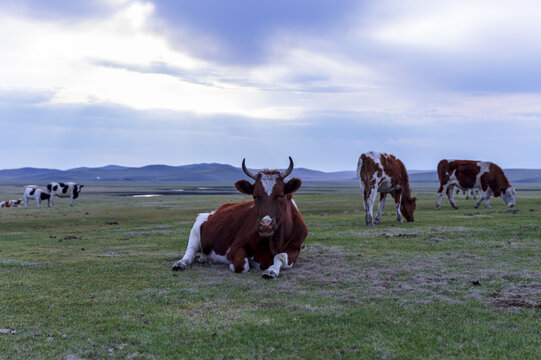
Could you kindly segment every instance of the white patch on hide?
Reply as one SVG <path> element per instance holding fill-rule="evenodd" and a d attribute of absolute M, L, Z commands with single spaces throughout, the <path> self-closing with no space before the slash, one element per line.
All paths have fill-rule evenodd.
<path fill-rule="evenodd" d="M 261 182 L 263 187 L 265 191 L 268 195 L 269 197 L 272 193 L 272 191 L 276 183 L 276 179 L 277 179 L 279 175 L 277 174 L 262 174 L 261 178 Z"/>

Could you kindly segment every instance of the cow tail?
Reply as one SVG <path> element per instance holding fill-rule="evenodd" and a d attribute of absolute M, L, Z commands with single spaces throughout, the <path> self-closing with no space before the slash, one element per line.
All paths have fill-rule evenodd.
<path fill-rule="evenodd" d="M 366 157 L 365 154 L 363 154 L 359 157 L 356 171 L 356 175 L 359 179 L 360 178 L 360 174 L 363 162 L 363 161 Z"/>
<path fill-rule="evenodd" d="M 443 191 L 443 187 L 447 182 L 449 178 L 448 169 L 448 161 L 444 159 L 439 162 L 437 168 L 438 177 L 440 184 L 440 186 L 437 193 L 441 193 Z"/>

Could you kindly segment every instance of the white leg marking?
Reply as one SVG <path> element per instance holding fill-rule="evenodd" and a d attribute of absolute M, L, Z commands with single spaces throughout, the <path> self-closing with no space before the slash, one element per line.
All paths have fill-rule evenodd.
<path fill-rule="evenodd" d="M 395 203 L 396 207 L 396 216 L 397 220 L 399 223 L 403 223 L 403 221 L 400 210 L 400 207 L 402 196 L 401 194 L 397 203 Z"/>
<path fill-rule="evenodd" d="M 373 221 L 377 224 L 379 223 L 382 215 L 383 208 L 385 207 L 386 201 L 387 193 L 383 193 L 383 198 L 381 198 L 378 206 L 378 212 L 375 218 L 375 221 Z"/>
<path fill-rule="evenodd" d="M 488 200 L 492 194 L 490 189 L 489 187 L 486 191 L 482 192 L 482 193 L 480 197 L 475 204 L 475 208 L 478 208 L 482 201 L 483 201 L 484 199 L 486 208 L 490 208 L 489 202 Z"/>
<path fill-rule="evenodd" d="M 182 259 L 178 261 L 173 265 L 172 270 L 183 270 L 187 268 L 193 261 L 196 255 L 201 249 L 201 238 L 200 229 L 202 224 L 208 220 L 208 217 L 213 213 L 203 213 L 199 214 L 191 230 L 186 251 Z"/>
<path fill-rule="evenodd" d="M 291 268 L 292 266 L 288 266 L 288 257 L 287 253 L 279 253 L 274 257 L 274 261 L 273 265 L 272 265 L 262 273 L 262 277 L 268 279 L 275 278 L 279 275 L 281 267 L 282 268 Z"/>
<path fill-rule="evenodd" d="M 368 209 L 366 209 L 366 224 L 370 226 L 374 226 L 372 214 L 373 214 L 373 206 L 377 197 L 378 192 L 376 188 L 374 187 L 370 192 L 367 201 L 367 205 Z"/>
<path fill-rule="evenodd" d="M 442 192 L 438 192 L 438 197 L 436 202 L 436 206 L 437 210 L 440 210 L 441 204 L 441 202 L 442 198 L 446 191 L 447 187 L 446 185 L 442 187 Z"/>
<path fill-rule="evenodd" d="M 485 202 L 485 207 L 488 209 L 492 208 L 491 207 L 489 203 L 489 199 L 493 194 L 491 190 L 489 189 L 487 189 L 487 194 L 484 200 Z"/>
<path fill-rule="evenodd" d="M 454 187 L 452 184 L 449 188 L 448 193 L 448 197 L 451 205 L 454 209 L 458 209 L 454 200 Z"/>

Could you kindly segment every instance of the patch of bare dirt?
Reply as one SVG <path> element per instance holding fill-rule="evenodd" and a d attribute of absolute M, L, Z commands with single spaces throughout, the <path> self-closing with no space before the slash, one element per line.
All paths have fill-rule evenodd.
<path fill-rule="evenodd" d="M 539 230 L 540 228 L 540 227 L 533 225 L 527 225 L 523 226 L 520 226 L 520 229 L 523 230 Z"/>
<path fill-rule="evenodd" d="M 541 302 L 534 301 L 520 297 L 514 297 L 510 298 L 499 298 L 491 302 L 491 305 L 498 308 L 509 309 L 519 308 L 530 309 L 541 309 Z"/>
<path fill-rule="evenodd" d="M 387 238 L 392 237 L 416 237 L 420 235 L 417 233 L 384 233 L 381 235 Z"/>
<path fill-rule="evenodd" d="M 269 282 L 260 278 L 260 270 L 251 269 L 251 274 L 233 274 L 224 264 L 193 264 L 191 268 L 175 276 L 185 276 L 196 269 L 198 273 L 189 276 L 205 277 L 205 286 L 222 286 L 226 283 L 247 287 L 252 293 L 269 292 L 269 287 L 277 290 L 282 294 L 296 296 L 308 294 L 316 294 L 332 300 L 325 304 L 292 304 L 300 310 L 311 311 L 327 310 L 341 304 L 363 305 L 373 300 L 384 298 L 397 298 L 401 304 L 427 304 L 435 302 L 444 302 L 452 304 L 462 304 L 472 300 L 498 307 L 503 307 L 508 299 L 522 299 L 524 305 L 518 308 L 537 307 L 541 299 L 541 271 L 509 269 L 509 264 L 493 265 L 490 256 L 482 256 L 462 251 L 449 252 L 433 256 L 425 255 L 410 257 L 400 253 L 390 254 L 377 258 L 365 257 L 362 253 L 338 246 L 325 246 L 315 244 L 304 247 L 295 266 L 291 269 L 282 271 L 278 279 Z M 266 307 L 264 301 L 257 306 Z"/>

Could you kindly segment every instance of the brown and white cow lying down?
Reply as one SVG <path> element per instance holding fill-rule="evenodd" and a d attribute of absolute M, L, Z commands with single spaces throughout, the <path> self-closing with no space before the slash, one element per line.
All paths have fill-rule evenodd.
<path fill-rule="evenodd" d="M 8 200 L 0 202 L 0 208 L 13 207 L 21 207 L 22 205 L 22 199 L 17 199 L 19 200 Z"/>
<path fill-rule="evenodd" d="M 416 198 L 411 198 L 411 194 L 408 175 L 405 167 L 402 162 L 393 155 L 376 152 L 368 152 L 361 155 L 358 161 L 357 168 L 357 175 L 360 179 L 360 184 L 365 212 L 365 216 L 366 224 L 371 227 L 380 222 L 381 217 L 388 192 L 392 195 L 395 201 L 397 222 L 403 223 L 402 214 L 408 222 L 414 222 L 414 213 L 416 206 Z M 378 192 L 380 193 L 380 200 L 376 217 L 373 220 L 373 208 Z"/>
<path fill-rule="evenodd" d="M 289 269 L 296 263 L 302 244 L 308 233 L 306 225 L 292 198 L 292 194 L 299 189 L 302 183 L 300 179 L 294 177 L 287 182 L 283 180 L 293 171 L 293 162 L 290 156 L 290 166 L 286 171 L 266 170 L 254 173 L 247 170 L 244 159 L 241 166 L 246 175 L 255 180 L 253 184 L 245 180 L 236 181 L 235 186 L 239 192 L 253 196 L 253 200 L 235 203 L 225 203 L 213 212 L 199 214 L 191 230 L 185 255 L 173 265 L 173 270 L 185 270 L 192 262 L 200 251 L 198 261 L 209 261 L 229 264 L 231 270 L 238 273 L 250 271 L 250 267 L 261 269 L 263 278 L 276 278 L 282 268 Z"/>
<path fill-rule="evenodd" d="M 436 207 L 439 211 L 441 204 L 441 200 L 445 192 L 453 208 L 458 209 L 454 200 L 454 186 L 464 191 L 471 189 L 481 189 L 482 192 L 480 197 L 475 204 L 476 209 L 480 204 L 484 199 L 486 208 L 490 208 L 489 202 L 489 198 L 493 195 L 497 197 L 501 196 L 503 202 L 510 207 L 515 206 L 516 193 L 516 189 L 511 186 L 502 169 L 497 165 L 491 162 L 486 161 L 456 160 L 443 159 L 438 164 L 438 175 L 440 183 Z"/>

